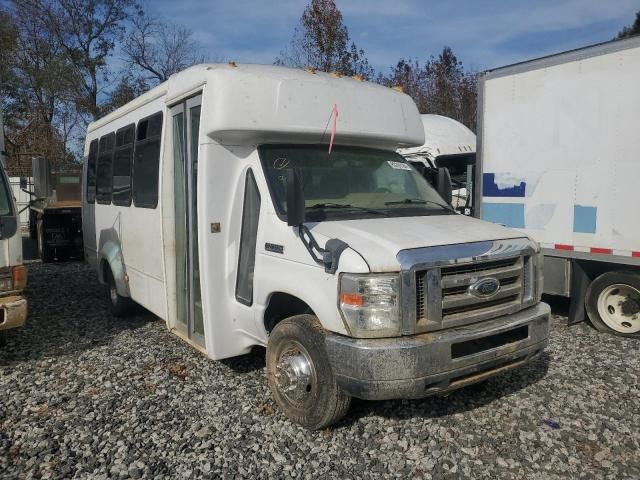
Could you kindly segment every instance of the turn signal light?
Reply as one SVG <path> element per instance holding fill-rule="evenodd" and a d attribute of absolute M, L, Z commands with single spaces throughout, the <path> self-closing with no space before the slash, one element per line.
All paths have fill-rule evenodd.
<path fill-rule="evenodd" d="M 13 290 L 22 290 L 26 287 L 27 281 L 27 270 L 23 265 L 13 266 L 12 274 L 13 280 Z"/>
<path fill-rule="evenodd" d="M 351 293 L 342 293 L 340 297 L 340 302 L 345 305 L 355 306 L 360 307 L 364 305 L 364 298 L 362 295 Z"/>

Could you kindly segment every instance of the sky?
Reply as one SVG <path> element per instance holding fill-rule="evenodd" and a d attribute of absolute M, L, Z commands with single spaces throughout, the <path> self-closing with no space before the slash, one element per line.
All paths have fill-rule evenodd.
<path fill-rule="evenodd" d="M 636 13 L 640 8 L 640 0 L 460 0 L 456 1 L 434 0 L 336 0 L 352 40 L 365 51 L 367 57 L 376 70 L 386 73 L 401 57 L 417 59 L 422 62 L 441 51 L 443 46 L 450 46 L 466 68 L 480 71 L 609 40 L 625 26 L 633 23 Z M 288 44 L 308 0 L 148 0 L 146 9 L 167 21 L 186 26 L 192 30 L 211 61 L 235 60 L 239 63 L 271 63 Z"/>

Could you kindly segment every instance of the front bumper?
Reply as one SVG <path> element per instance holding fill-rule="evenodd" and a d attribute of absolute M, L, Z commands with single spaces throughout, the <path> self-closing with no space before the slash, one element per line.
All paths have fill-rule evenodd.
<path fill-rule="evenodd" d="M 520 366 L 539 355 L 548 343 L 550 309 L 547 304 L 540 303 L 535 306 L 513 314 L 471 325 L 407 337 L 380 339 L 358 339 L 331 334 L 326 337 L 326 344 L 332 368 L 340 387 L 354 397 L 371 400 L 399 398 L 420 398 L 453 390 Z"/>
<path fill-rule="evenodd" d="M 25 324 L 27 315 L 27 302 L 25 298 L 21 296 L 8 296 L 6 297 L 0 297 L 0 331 L 23 326 Z"/>

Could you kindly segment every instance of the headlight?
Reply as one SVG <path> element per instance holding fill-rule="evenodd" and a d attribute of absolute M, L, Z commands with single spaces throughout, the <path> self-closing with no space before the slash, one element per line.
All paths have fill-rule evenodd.
<path fill-rule="evenodd" d="M 340 309 L 351 333 L 355 337 L 364 338 L 396 336 L 400 334 L 401 328 L 399 300 L 399 274 L 377 274 L 342 274 L 340 280 L 340 292 L 339 299 Z"/>

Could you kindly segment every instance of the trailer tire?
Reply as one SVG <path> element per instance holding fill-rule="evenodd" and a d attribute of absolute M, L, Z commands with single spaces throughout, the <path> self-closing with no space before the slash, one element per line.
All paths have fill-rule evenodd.
<path fill-rule="evenodd" d="M 32 241 L 33 240 L 37 239 L 37 217 L 33 210 L 29 210 L 29 237 Z"/>
<path fill-rule="evenodd" d="M 266 365 L 267 379 L 275 401 L 288 418 L 308 429 L 317 430 L 335 423 L 345 415 L 349 408 L 351 397 L 339 387 L 333 374 L 326 349 L 323 329 L 315 316 L 306 314 L 291 317 L 280 322 L 274 327 L 269 338 L 266 354 Z"/>
<path fill-rule="evenodd" d="M 38 255 L 41 259 L 43 263 L 48 263 L 53 261 L 54 256 L 52 248 L 46 245 L 44 231 L 43 220 L 38 218 L 37 223 L 37 237 Z"/>
<path fill-rule="evenodd" d="M 105 271 L 105 280 L 107 284 L 110 307 L 112 314 L 116 317 L 126 317 L 132 312 L 134 305 L 133 301 L 130 298 L 122 296 L 117 292 L 116 284 L 110 268 L 106 266 Z"/>
<path fill-rule="evenodd" d="M 592 325 L 599 331 L 626 337 L 640 337 L 640 275 L 626 271 L 614 271 L 604 273 L 593 280 L 586 291 L 585 300 L 585 307 Z"/>

